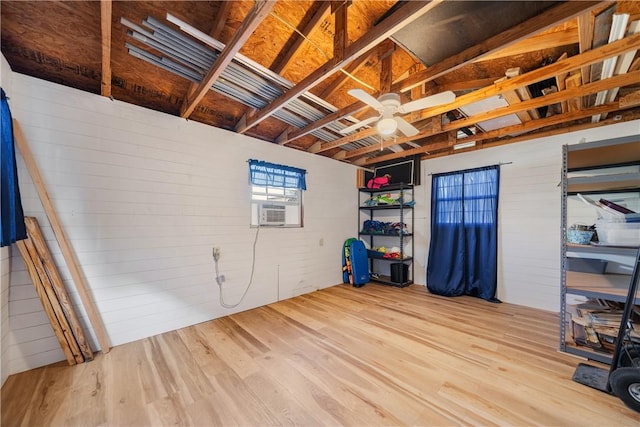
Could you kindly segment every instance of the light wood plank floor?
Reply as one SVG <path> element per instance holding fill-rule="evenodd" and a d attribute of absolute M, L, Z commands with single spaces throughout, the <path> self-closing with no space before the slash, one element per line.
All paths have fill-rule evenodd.
<path fill-rule="evenodd" d="M 573 382 L 571 378 L 579 359 L 557 352 L 558 317 L 551 313 L 505 304 L 494 304 L 468 297 L 449 299 L 430 295 L 421 285 L 400 289 L 370 284 L 358 289 L 342 285 L 117 347 L 90 363 L 69 367 L 62 363 L 11 376 L 2 389 L 2 426 L 31 426 L 266 425 L 484 425 L 607 426 L 640 425 L 640 415 L 625 407 L 618 398 Z"/>

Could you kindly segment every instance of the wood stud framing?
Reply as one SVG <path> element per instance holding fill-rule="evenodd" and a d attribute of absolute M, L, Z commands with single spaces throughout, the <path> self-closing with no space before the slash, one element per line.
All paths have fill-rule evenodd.
<path fill-rule="evenodd" d="M 112 75 L 111 66 L 111 50 L 112 6 L 111 0 L 100 0 L 101 20 L 101 39 L 102 61 L 101 92 L 102 96 L 111 97 L 111 79 Z"/>
<path fill-rule="evenodd" d="M 41 231 L 36 218 L 32 217 L 24 217 L 28 235 L 27 239 L 16 242 L 18 248 L 48 318 L 68 363 L 72 365 L 83 362 L 93 360 L 93 354 L 86 340 L 81 326 L 76 316 L 61 278 L 53 262 L 52 258 Z"/>

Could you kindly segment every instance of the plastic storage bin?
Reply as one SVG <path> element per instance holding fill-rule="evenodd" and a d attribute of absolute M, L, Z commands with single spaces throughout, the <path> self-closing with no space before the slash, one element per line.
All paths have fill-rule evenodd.
<path fill-rule="evenodd" d="M 407 282 L 408 276 L 408 265 L 403 263 L 391 263 L 390 266 L 391 277 L 391 281 L 395 283 L 403 283 Z"/>
<path fill-rule="evenodd" d="M 616 222 L 600 219 L 596 221 L 596 230 L 600 244 L 618 246 L 629 246 L 636 247 L 640 246 L 640 222 Z"/>

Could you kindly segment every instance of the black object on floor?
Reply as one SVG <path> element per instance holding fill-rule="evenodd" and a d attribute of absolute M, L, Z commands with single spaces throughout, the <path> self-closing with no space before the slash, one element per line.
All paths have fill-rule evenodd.
<path fill-rule="evenodd" d="M 604 392 L 610 393 L 608 384 L 609 376 L 609 371 L 610 370 L 582 363 L 580 363 L 575 371 L 572 379 L 576 382 Z"/>

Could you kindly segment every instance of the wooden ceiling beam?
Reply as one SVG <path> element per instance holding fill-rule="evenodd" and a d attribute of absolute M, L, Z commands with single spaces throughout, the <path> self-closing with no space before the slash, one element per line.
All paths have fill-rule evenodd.
<path fill-rule="evenodd" d="M 292 45 L 284 51 L 280 52 L 272 65 L 270 69 L 276 73 L 282 75 L 290 64 L 293 57 L 300 48 L 308 36 L 321 24 L 331 5 L 331 1 L 317 1 L 318 7 L 314 14 L 298 32 L 293 32 L 288 41 L 283 46 L 287 46 L 291 40 L 293 41 Z"/>
<path fill-rule="evenodd" d="M 482 79 L 470 80 L 455 82 L 448 82 L 442 83 L 438 85 L 438 91 L 448 91 L 461 92 L 477 90 L 483 87 L 489 86 L 502 77 L 503 76 L 496 76 Z"/>
<path fill-rule="evenodd" d="M 352 75 L 366 63 L 372 55 L 376 53 L 376 47 L 369 51 L 351 63 L 346 67 L 345 72 L 337 76 L 331 84 L 320 94 L 320 98 L 327 99 L 331 96 L 350 80 Z M 293 126 L 289 126 L 275 141 L 281 145 L 286 145 L 302 137 L 307 135 L 317 129 L 317 122 L 315 121 L 303 128 L 297 128 Z M 351 104 L 357 109 L 354 111 L 348 111 L 340 110 L 344 114 L 339 117 L 331 116 L 331 119 L 325 121 L 326 117 L 323 120 L 325 125 L 347 115 L 354 114 L 368 107 L 362 103 Z"/>
<path fill-rule="evenodd" d="M 566 79 L 570 72 L 564 72 L 555 76 L 556 84 L 558 91 L 562 91 L 566 89 Z M 566 113 L 568 110 L 568 105 L 566 100 L 561 103 L 561 110 Z M 566 59 L 568 56 L 565 51 L 558 59 L 558 61 Z"/>
<path fill-rule="evenodd" d="M 640 81 L 640 71 L 634 72 L 615 76 L 609 79 L 601 80 L 578 87 L 568 88 L 563 91 L 525 101 L 505 107 L 498 108 L 490 111 L 454 121 L 444 125 L 439 129 L 434 128 L 424 131 L 413 137 L 400 137 L 394 140 L 382 142 L 382 148 L 397 144 L 404 143 L 456 130 L 473 125 L 479 122 L 490 120 L 507 115 L 521 112 L 564 101 L 580 95 L 586 95 L 613 88 L 625 86 Z M 369 152 L 380 150 L 380 145 L 376 144 L 369 147 L 365 147 L 346 152 L 344 156 L 345 159 L 361 156 Z M 470 140 L 490 132 L 477 134 L 464 140 Z M 554 117 L 565 116 L 556 114 Z"/>
<path fill-rule="evenodd" d="M 494 147 L 539 138 L 580 131 L 617 123 L 617 119 L 609 119 L 596 122 L 584 122 L 562 127 L 557 127 L 545 130 L 543 129 L 551 125 L 543 126 L 541 131 L 526 134 L 513 137 L 507 137 L 500 139 L 488 141 L 481 141 L 482 147 Z M 601 109 L 597 108 L 593 109 L 594 114 L 604 114 L 611 111 L 611 107 L 615 111 L 622 111 L 627 109 L 623 107 L 617 108 L 614 103 L 610 104 L 603 104 L 607 107 Z M 640 116 L 640 112 L 635 110 L 628 112 L 626 121 L 637 120 Z M 567 124 L 565 123 L 555 123 L 553 126 L 560 124 Z M 597 111 L 605 111 L 599 113 Z"/>
<path fill-rule="evenodd" d="M 101 87 L 101 95 L 107 97 L 111 97 L 111 80 L 112 76 L 111 63 L 111 43 L 112 21 L 112 0 L 100 0 L 101 26 L 101 46 L 102 60 Z"/>
<path fill-rule="evenodd" d="M 451 110 L 504 92 L 508 90 L 512 90 L 554 77 L 559 74 L 577 69 L 583 66 L 601 62 L 607 58 L 619 55 L 628 51 L 640 48 L 640 34 L 634 34 L 622 39 L 572 57 L 548 65 L 521 75 L 516 76 L 509 79 L 464 95 L 457 97 L 455 101 L 446 105 L 434 107 L 426 111 L 424 118 L 445 113 Z"/>
<path fill-rule="evenodd" d="M 234 3 L 230 1 L 219 2 L 219 9 L 213 24 L 209 33 L 209 36 L 214 39 L 219 40 L 221 36 L 224 26 L 229 15 L 231 6 Z M 187 92 L 187 98 L 194 94 L 198 87 L 198 83 L 191 82 Z"/>
<path fill-rule="evenodd" d="M 312 123 L 305 127 L 290 133 L 287 136 L 287 140 L 280 143 L 285 144 L 307 135 L 320 128 L 325 126 L 334 121 L 338 120 L 362 110 L 370 107 L 362 102 L 358 101 L 342 109 L 330 114 L 319 120 Z"/>
<path fill-rule="evenodd" d="M 212 85 L 219 77 L 261 22 L 268 16 L 277 0 L 257 0 L 234 35 L 232 39 L 219 54 L 212 67 L 193 93 L 188 95 L 183 102 L 180 113 L 181 117 L 188 118 L 192 113 L 197 105 L 209 91 Z"/>
<path fill-rule="evenodd" d="M 254 117 L 248 118 L 237 125 L 235 130 L 239 133 L 244 133 L 272 115 L 291 101 L 332 75 L 342 67 L 363 54 L 399 30 L 417 19 L 444 0 L 433 0 L 429 2 L 422 2 L 414 1 L 405 3 L 396 11 L 363 36 L 354 42 L 345 49 L 344 58 L 340 60 L 332 58 L 278 98 L 257 113 Z"/>
<path fill-rule="evenodd" d="M 590 1 L 588 2 L 567 2 L 553 8 L 548 12 L 550 17 L 546 18 L 546 13 L 533 18 L 482 43 L 477 47 L 473 47 L 449 58 L 427 69 L 411 75 L 407 78 L 393 84 L 391 89 L 396 92 L 407 90 L 426 82 L 431 81 L 453 70 L 472 63 L 483 56 L 497 52 L 505 46 L 539 33 L 564 21 L 572 18 L 586 10 L 590 11 L 609 2 L 603 1 Z M 359 101 L 333 114 L 334 117 L 343 117 L 358 109 L 355 105 L 363 105 Z M 323 119 L 305 127 L 306 134 L 325 126 L 332 121 Z"/>
<path fill-rule="evenodd" d="M 574 27 L 550 33 L 543 33 L 534 35 L 493 53 L 482 57 L 474 62 L 480 62 L 529 53 L 547 49 L 555 48 L 579 43 L 578 29 Z"/>
<path fill-rule="evenodd" d="M 218 2 L 219 6 L 218 12 L 215 17 L 215 19 L 210 31 L 209 35 L 216 40 L 220 40 L 221 35 L 225 25 L 230 13 L 231 7 L 233 3 L 232 1 L 222 1 Z"/>
<path fill-rule="evenodd" d="M 577 17 L 579 41 L 579 52 L 583 53 L 591 49 L 594 35 L 594 24 L 595 18 L 592 10 Z M 590 78 L 590 66 L 583 66 L 580 71 L 581 73 L 581 82 L 589 82 Z M 581 104 L 582 100 L 577 101 Z"/>
<path fill-rule="evenodd" d="M 381 60 L 380 68 L 379 89 L 379 94 L 384 94 L 390 92 L 392 83 L 392 75 L 393 57 L 392 53 L 384 56 Z"/>
<path fill-rule="evenodd" d="M 485 56 L 498 51 L 559 24 L 560 23 L 596 8 L 607 2 L 597 1 L 570 1 L 558 5 L 530 19 L 469 48 L 458 54 L 448 58 L 434 65 L 419 73 L 413 74 L 406 79 L 393 85 L 392 90 L 396 92 L 404 92 L 417 85 L 430 81 L 470 63 L 478 60 Z"/>
<path fill-rule="evenodd" d="M 587 109 L 556 115 L 549 117 L 533 120 L 520 124 L 507 127 L 475 136 L 457 140 L 456 143 L 461 143 L 469 141 L 479 141 L 484 139 L 504 137 L 510 134 L 524 133 L 550 126 L 561 124 L 571 121 L 583 119 L 591 116 L 608 112 L 618 111 L 622 109 L 618 101 L 613 103 L 605 104 Z M 390 154 L 367 159 L 355 163 L 361 165 L 368 165 L 404 157 L 422 154 L 435 149 L 431 144 L 426 144 L 418 148 L 410 149 L 400 153 L 390 153 Z M 535 138 L 535 135 L 527 135 L 522 137 L 523 141 Z M 567 132 L 561 128 L 557 133 L 562 133 Z"/>
<path fill-rule="evenodd" d="M 377 131 L 375 127 L 371 127 L 350 135 L 347 135 L 336 140 L 328 142 L 322 142 L 318 145 L 308 151 L 316 154 L 322 152 L 345 145 L 352 142 L 372 136 L 376 135 Z"/>
<path fill-rule="evenodd" d="M 321 98 L 326 99 L 331 96 L 336 92 L 347 82 L 351 79 L 351 75 L 353 75 L 366 64 L 369 59 L 377 52 L 377 48 L 373 48 L 356 59 L 344 68 L 345 72 L 338 75 L 325 89 L 320 96 Z"/>
<path fill-rule="evenodd" d="M 479 149 L 491 147 L 495 147 L 523 141 L 529 141 L 533 139 L 553 136 L 557 135 L 571 133 L 591 129 L 616 123 L 616 119 L 609 119 L 594 123 L 590 122 L 584 122 L 560 128 L 554 128 L 512 137 L 508 137 L 497 140 L 487 141 L 481 141 L 475 149 Z M 441 148 L 437 142 L 432 145 L 430 144 L 431 149 L 421 155 L 422 159 L 430 159 L 450 155 L 453 151 L 452 147 L 444 147 L 445 151 Z M 627 116 L 627 121 L 632 120 L 637 120 L 640 116 L 640 112 L 632 111 Z M 362 163 L 365 163 L 363 158 Z"/>
<path fill-rule="evenodd" d="M 333 59 L 337 61 L 343 61 L 344 55 L 348 42 L 348 8 L 351 3 L 349 0 L 331 0 L 331 9 L 334 19 Z"/>
<path fill-rule="evenodd" d="M 577 96 L 596 93 L 614 88 L 636 83 L 640 80 L 640 71 L 618 75 L 604 80 L 600 80 L 577 87 L 568 88 L 561 92 L 557 92 L 525 101 L 505 107 L 498 108 L 466 118 L 460 119 L 443 126 L 443 129 L 447 130 L 449 126 L 454 125 L 464 127 L 510 114 L 550 105 L 564 101 Z"/>
<path fill-rule="evenodd" d="M 589 114 L 585 113 L 585 110 L 570 112 L 543 118 L 536 120 L 534 124 L 525 123 L 513 125 L 468 137 L 458 139 L 455 144 L 473 141 L 479 142 L 497 138 L 502 138 L 507 137 L 513 134 L 518 134 L 522 132 L 528 132 L 545 127 L 552 126 L 589 117 L 594 114 L 600 114 L 607 112 L 617 111 L 624 109 L 619 102 L 615 102 L 607 104 L 601 104 L 601 109 L 596 107 L 589 109 Z"/>

